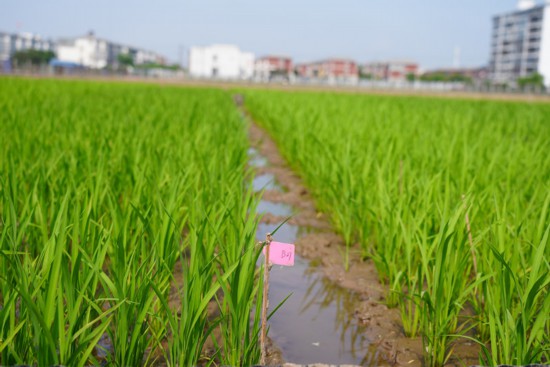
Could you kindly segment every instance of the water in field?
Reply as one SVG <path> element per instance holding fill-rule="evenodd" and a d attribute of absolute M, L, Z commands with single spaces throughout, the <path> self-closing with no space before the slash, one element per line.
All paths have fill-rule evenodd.
<path fill-rule="evenodd" d="M 248 163 L 250 167 L 254 167 L 256 168 L 263 167 L 267 165 L 267 159 L 259 154 L 257 150 L 254 148 L 249 148 L 248 153 L 249 158 Z"/>
<path fill-rule="evenodd" d="M 277 182 L 275 178 L 272 174 L 261 174 L 263 175 L 256 176 L 254 179 L 252 184 L 255 191 L 270 190 L 283 191 L 282 187 Z"/>
<path fill-rule="evenodd" d="M 274 308 L 291 293 L 290 297 L 269 322 L 269 336 L 281 348 L 285 361 L 300 364 L 324 363 L 329 364 L 343 364 L 378 365 L 380 361 L 376 349 L 364 335 L 364 326 L 359 325 L 355 316 L 351 293 L 342 289 L 326 278 L 315 264 L 296 255 L 294 267 L 273 266 L 270 275 L 270 292 L 269 297 L 270 309 Z M 273 237 L 280 242 L 294 243 L 300 236 L 308 233 L 312 229 L 284 224 Z M 258 208 L 258 212 L 282 216 L 291 215 L 295 210 L 291 206 L 262 200 Z M 266 233 L 272 232 L 279 224 L 260 224 L 257 233 L 258 240 L 265 240 Z M 258 191 L 262 187 L 254 186 Z M 255 181 L 260 185 L 262 181 Z"/>
<path fill-rule="evenodd" d="M 264 200 L 260 200 L 260 201 L 256 210 L 258 214 L 266 214 L 270 213 L 270 214 L 278 216 L 287 217 L 293 214 L 294 210 L 293 210 L 292 206 L 282 203 L 275 203 L 268 201 Z"/>

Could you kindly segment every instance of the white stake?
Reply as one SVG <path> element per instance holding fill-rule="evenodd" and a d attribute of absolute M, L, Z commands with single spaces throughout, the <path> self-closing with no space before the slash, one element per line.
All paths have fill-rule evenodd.
<path fill-rule="evenodd" d="M 264 271 L 264 283 L 263 294 L 262 311 L 261 330 L 260 341 L 261 353 L 261 357 L 260 364 L 264 366 L 267 365 L 267 349 L 266 345 L 267 331 L 267 315 L 269 304 L 268 298 L 269 286 L 269 277 L 270 265 L 269 261 L 270 245 L 272 238 L 271 234 L 269 232 L 266 236 L 264 258 L 265 256 Z"/>

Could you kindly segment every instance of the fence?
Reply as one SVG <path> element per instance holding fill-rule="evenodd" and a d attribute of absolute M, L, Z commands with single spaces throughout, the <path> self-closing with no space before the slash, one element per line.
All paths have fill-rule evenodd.
<path fill-rule="evenodd" d="M 413 81 L 383 81 L 348 79 L 325 79 L 303 78 L 299 77 L 286 79 L 279 79 L 272 81 L 267 81 L 256 78 L 244 80 L 228 79 L 207 79 L 193 77 L 181 70 L 175 70 L 158 68 L 144 69 L 130 68 L 126 70 L 93 69 L 79 68 L 57 67 L 45 65 L 38 67 L 15 68 L 7 67 L 0 67 L 0 75 L 25 75 L 29 76 L 62 77 L 105 78 L 160 79 L 177 82 L 231 83 L 280 86 L 285 85 L 290 86 L 351 88 L 368 90 L 417 92 L 451 92 L 512 94 L 550 96 L 550 88 L 536 88 L 528 86 L 521 89 L 517 87 L 501 85 L 493 85 L 486 81 L 478 81 L 473 83 L 457 82 L 437 82 Z"/>

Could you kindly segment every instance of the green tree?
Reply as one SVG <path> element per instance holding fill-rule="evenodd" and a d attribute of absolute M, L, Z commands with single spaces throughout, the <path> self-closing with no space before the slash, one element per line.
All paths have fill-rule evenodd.
<path fill-rule="evenodd" d="M 370 73 L 365 73 L 364 71 L 360 70 L 359 73 L 359 78 L 365 80 L 371 80 L 373 79 L 373 75 Z"/>
<path fill-rule="evenodd" d="M 531 75 L 517 79 L 517 83 L 520 89 L 525 89 L 529 87 L 536 89 L 544 89 L 544 78 L 541 74 L 537 73 L 536 73 L 531 74 Z"/>
<path fill-rule="evenodd" d="M 436 72 L 422 75 L 420 79 L 427 82 L 458 82 L 471 83 L 473 79 L 469 77 L 460 73 L 453 73 L 451 74 L 443 72 Z"/>
<path fill-rule="evenodd" d="M 122 53 L 118 55 L 117 58 L 118 63 L 122 66 L 128 67 L 129 66 L 134 66 L 134 60 L 132 54 Z"/>
<path fill-rule="evenodd" d="M 445 81 L 446 77 L 443 73 L 437 72 L 438 73 L 434 73 L 426 74 L 422 75 L 420 79 L 423 81 L 430 82 L 440 82 Z"/>
<path fill-rule="evenodd" d="M 469 77 L 465 75 L 458 73 L 454 73 L 448 77 L 448 80 L 452 82 L 458 82 L 471 83 L 472 81 L 473 80 Z"/>
<path fill-rule="evenodd" d="M 28 65 L 33 66 L 38 66 L 47 64 L 55 57 L 55 53 L 52 51 L 47 51 L 31 49 L 16 51 L 12 57 L 12 60 L 15 66 L 24 66 Z"/>
<path fill-rule="evenodd" d="M 178 64 L 166 65 L 158 63 L 148 62 L 150 63 L 146 63 L 135 66 L 140 69 L 160 69 L 173 70 L 175 71 L 181 69 L 181 68 Z"/>

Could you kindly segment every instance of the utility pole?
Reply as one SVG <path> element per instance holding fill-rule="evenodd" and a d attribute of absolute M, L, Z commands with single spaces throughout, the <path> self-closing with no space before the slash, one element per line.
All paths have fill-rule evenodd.
<path fill-rule="evenodd" d="M 459 69 L 461 64 L 461 59 L 460 61 L 461 55 L 461 50 L 459 46 L 455 46 L 454 51 L 453 63 L 453 67 L 456 69 Z"/>
<path fill-rule="evenodd" d="M 181 68 L 183 69 L 185 65 L 184 64 L 185 50 L 185 46 L 182 44 L 180 44 L 178 48 L 179 62 Z"/>

